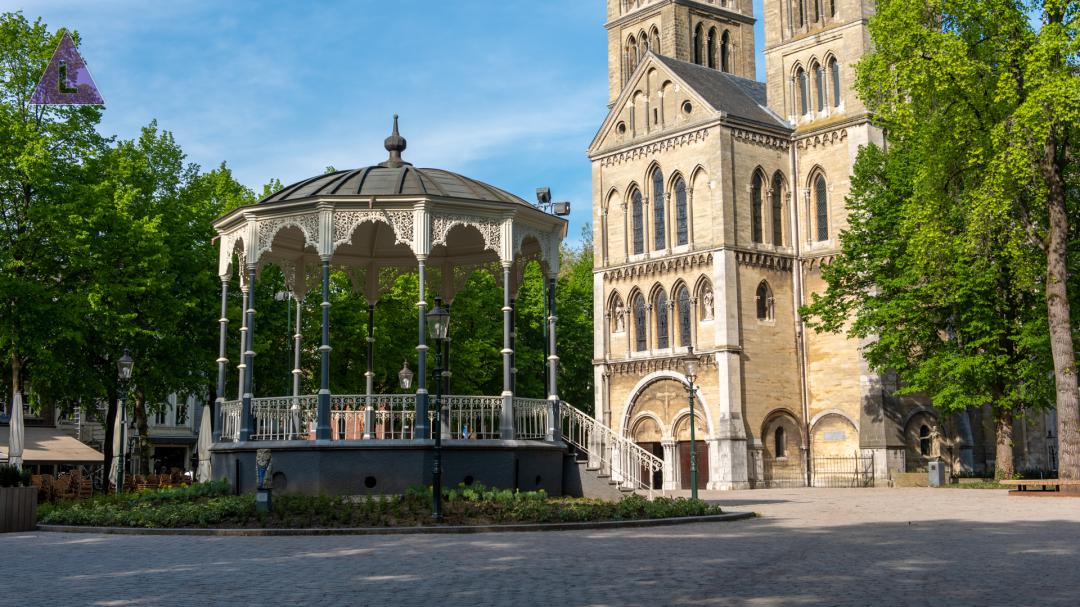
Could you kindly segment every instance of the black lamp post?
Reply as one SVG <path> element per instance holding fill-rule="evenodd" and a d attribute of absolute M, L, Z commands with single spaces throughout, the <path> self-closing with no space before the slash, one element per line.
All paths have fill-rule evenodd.
<path fill-rule="evenodd" d="M 125 435 L 127 424 L 126 405 L 128 388 L 131 377 L 134 361 L 126 348 L 123 355 L 117 362 L 118 374 L 118 384 L 120 403 L 120 413 L 121 417 L 119 442 L 120 446 L 117 475 L 116 488 L 117 493 L 122 493 L 126 466 L 125 453 L 127 446 Z"/>
<path fill-rule="evenodd" d="M 449 319 L 449 312 L 441 306 L 441 298 L 435 298 L 435 308 L 427 314 L 427 323 L 436 346 L 435 350 L 436 366 L 435 372 L 436 384 L 436 392 L 434 404 L 435 414 L 434 422 L 432 429 L 434 435 L 433 472 L 433 519 L 438 522 L 442 520 L 441 501 L 441 464 L 442 386 L 443 382 L 442 355 L 443 347 L 448 333 Z"/>
<path fill-rule="evenodd" d="M 695 424 L 695 382 L 698 374 L 699 362 L 698 357 L 694 355 L 692 347 L 688 347 L 688 354 L 683 358 L 683 365 L 684 373 L 688 381 L 688 394 L 690 413 L 690 459 L 691 493 L 692 499 L 698 499 L 698 483 L 697 478 Z"/>

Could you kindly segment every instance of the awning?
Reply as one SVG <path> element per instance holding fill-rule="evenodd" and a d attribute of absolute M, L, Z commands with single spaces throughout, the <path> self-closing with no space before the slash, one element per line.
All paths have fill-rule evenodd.
<path fill-rule="evenodd" d="M 104 464 L 103 454 L 60 430 L 49 427 L 25 427 L 23 465 L 42 464 L 46 465 L 65 464 Z M 7 461 L 10 426 L 0 426 L 0 460 Z"/>

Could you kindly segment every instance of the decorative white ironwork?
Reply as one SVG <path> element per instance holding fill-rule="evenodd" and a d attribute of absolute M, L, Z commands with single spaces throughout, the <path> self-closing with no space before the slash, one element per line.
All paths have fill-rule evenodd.
<path fill-rule="evenodd" d="M 441 245 L 446 245 L 449 233 L 454 226 L 461 225 L 474 227 L 479 231 L 484 240 L 486 249 L 499 253 L 502 245 L 502 220 L 482 218 L 463 215 L 432 214 L 432 246 Z"/>
<path fill-rule="evenodd" d="M 543 232 L 532 227 L 514 225 L 514 231 L 513 255 L 516 259 L 520 254 L 522 246 L 526 238 L 532 237 L 538 242 L 540 249 L 540 255 L 542 260 L 550 265 L 557 260 L 559 238 L 557 234 Z"/>
<path fill-rule="evenodd" d="M 252 399 L 252 425 L 251 440 L 305 440 L 311 436 L 316 418 L 317 396 L 300 396 L 298 397 L 277 397 Z"/>
<path fill-rule="evenodd" d="M 590 460 L 596 459 L 600 464 L 603 471 L 609 472 L 612 480 L 627 489 L 645 491 L 652 497 L 652 478 L 655 472 L 662 471 L 663 461 L 645 450 L 632 441 L 615 433 L 612 429 L 598 422 L 591 416 L 584 413 L 564 401 L 561 406 L 564 440 L 589 456 Z"/>
<path fill-rule="evenodd" d="M 451 438 L 458 439 L 500 439 L 500 426 L 502 403 L 502 397 L 475 396 L 451 396 L 442 396 L 442 402 L 444 409 L 444 424 L 448 425 Z"/>
<path fill-rule="evenodd" d="M 223 401 L 220 412 L 221 418 L 221 439 L 225 441 L 235 441 L 239 440 L 240 421 L 242 405 L 241 400 Z"/>
<path fill-rule="evenodd" d="M 272 248 L 274 238 L 280 230 L 290 226 L 298 227 L 303 233 L 305 238 L 305 246 L 310 246 L 318 250 L 319 246 L 319 213 L 308 213 L 307 214 L 262 220 L 258 221 L 257 238 L 258 244 L 256 248 L 256 259 Z"/>
<path fill-rule="evenodd" d="M 414 213 L 410 211 L 366 210 L 335 211 L 333 222 L 333 250 L 351 241 L 353 233 L 358 226 L 366 222 L 381 222 L 387 225 L 394 232 L 395 244 L 404 244 L 412 249 L 414 237 Z"/>
<path fill-rule="evenodd" d="M 239 253 L 242 261 L 244 254 L 244 239 L 243 235 L 246 230 L 246 226 L 242 226 L 229 233 L 222 235 L 221 240 L 219 270 L 219 276 L 226 276 L 231 275 L 234 269 L 233 264 L 233 256 Z M 236 244 L 241 244 L 240 251 L 236 251 Z M 244 267 L 239 268 L 241 275 L 244 271 Z"/>
<path fill-rule="evenodd" d="M 372 428 L 371 438 L 378 440 L 383 439 L 414 439 L 415 415 L 415 394 L 392 394 L 388 395 L 339 395 L 331 396 L 331 436 L 336 440 L 360 440 L 364 438 L 367 413 L 370 408 Z"/>
<path fill-rule="evenodd" d="M 531 399 L 514 397 L 515 429 L 515 438 L 522 440 L 544 440 L 547 435 L 548 423 L 551 411 L 551 401 L 544 399 Z"/>

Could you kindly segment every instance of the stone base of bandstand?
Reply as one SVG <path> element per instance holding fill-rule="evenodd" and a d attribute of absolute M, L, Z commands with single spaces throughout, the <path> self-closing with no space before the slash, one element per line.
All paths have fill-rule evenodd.
<path fill-rule="evenodd" d="M 211 449 L 212 472 L 214 480 L 227 480 L 238 493 L 253 493 L 256 488 L 256 452 L 261 449 L 271 450 L 273 489 L 275 493 L 318 495 L 385 495 L 402 494 L 410 487 L 432 485 L 434 441 L 378 440 L 374 441 L 256 441 L 214 444 Z M 460 483 L 526 491 L 543 490 L 556 497 L 563 494 L 565 445 L 539 441 L 504 440 L 444 440 L 442 446 L 443 487 L 455 487 Z"/>

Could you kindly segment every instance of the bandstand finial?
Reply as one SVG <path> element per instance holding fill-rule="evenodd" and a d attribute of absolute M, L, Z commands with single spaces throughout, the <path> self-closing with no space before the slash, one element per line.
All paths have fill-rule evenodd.
<path fill-rule="evenodd" d="M 407 147 L 407 140 L 400 135 L 398 125 L 399 116 L 394 113 L 394 118 L 392 134 L 385 140 L 384 145 L 385 149 L 390 153 L 389 159 L 379 166 L 390 168 L 398 168 L 404 166 L 412 166 L 403 160 L 401 154 Z"/>

